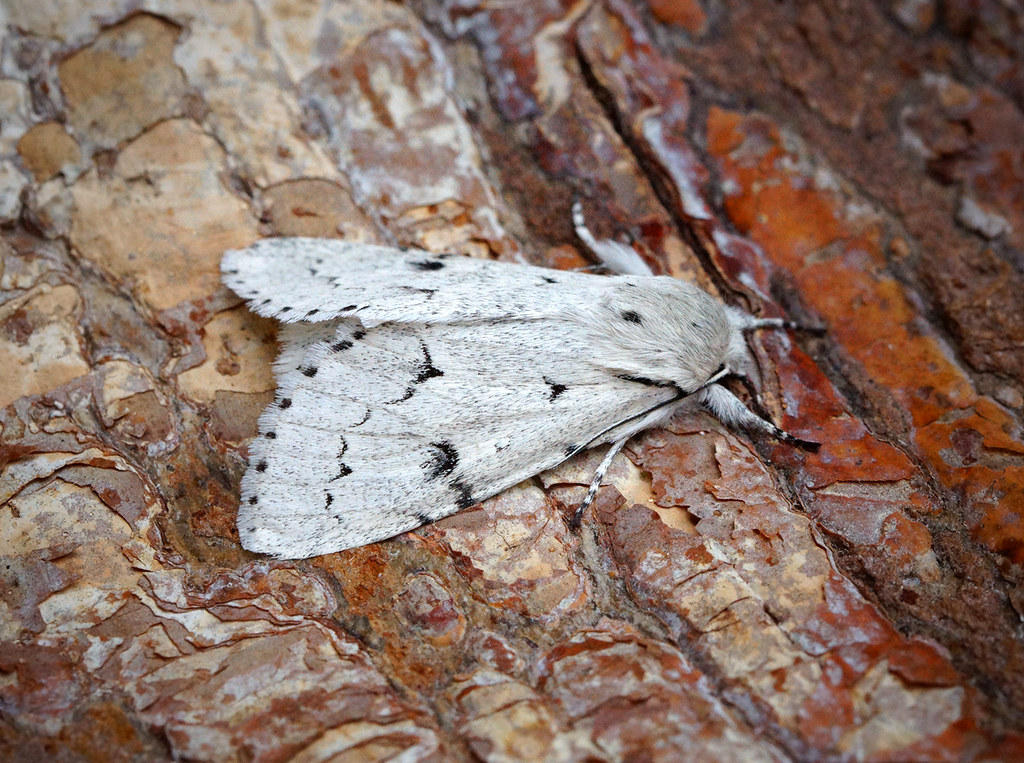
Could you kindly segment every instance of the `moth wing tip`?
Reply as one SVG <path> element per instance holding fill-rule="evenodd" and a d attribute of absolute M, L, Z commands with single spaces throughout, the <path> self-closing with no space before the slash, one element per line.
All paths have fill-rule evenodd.
<path fill-rule="evenodd" d="M 237 260 L 238 250 L 228 250 L 223 253 L 220 263 L 220 270 L 223 280 L 228 281 L 231 277 L 235 276 L 239 273 L 239 269 Z"/>
<path fill-rule="evenodd" d="M 221 270 L 224 271 L 226 267 L 237 268 L 238 263 L 237 261 L 240 257 L 244 257 L 251 249 L 243 247 L 244 248 L 229 249 L 224 251 L 221 258 Z"/>
<path fill-rule="evenodd" d="M 358 542 L 346 542 L 340 539 L 326 537 L 321 531 L 314 534 L 291 532 L 287 529 L 275 529 L 271 527 L 250 524 L 249 512 L 240 509 L 237 524 L 240 542 L 243 549 L 253 553 L 263 554 L 276 559 L 287 560 L 299 560 L 329 554 L 362 544 Z"/>
<path fill-rule="evenodd" d="M 242 548 L 248 552 L 265 555 L 275 559 L 286 560 L 293 560 L 307 558 L 321 554 L 322 552 L 310 549 L 312 544 L 296 543 L 292 540 L 285 540 L 275 533 L 257 532 L 246 535 L 240 532 Z"/>
<path fill-rule="evenodd" d="M 296 558 L 291 556 L 290 552 L 295 546 L 294 539 L 289 539 L 280 532 L 264 527 L 249 525 L 249 518 L 245 516 L 246 512 L 240 511 L 238 519 L 238 529 L 239 537 L 242 548 L 249 552 L 268 555 L 275 558 Z"/>
<path fill-rule="evenodd" d="M 269 257 L 273 255 L 275 247 L 280 247 L 282 239 L 265 238 L 256 240 L 247 246 L 225 250 L 221 258 L 220 265 L 221 273 L 225 275 L 236 275 L 246 269 L 266 267 Z"/>
<path fill-rule="evenodd" d="M 254 267 L 255 264 L 251 256 L 251 248 L 225 250 L 220 261 L 220 273 L 222 282 L 240 296 L 245 296 L 240 292 L 251 286 L 254 278 L 254 270 L 259 271 L 260 267 Z"/>

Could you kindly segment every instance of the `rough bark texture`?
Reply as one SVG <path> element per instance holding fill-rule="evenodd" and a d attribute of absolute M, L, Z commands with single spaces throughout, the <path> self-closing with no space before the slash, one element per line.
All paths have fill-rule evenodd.
<path fill-rule="evenodd" d="M 1024 11 L 996 0 L 783 3 L 680 0 L 342 2 L 153 0 L 11 0 L 0 5 L 4 33 L 0 79 L 0 757 L 11 760 L 250 760 L 480 759 L 619 760 L 1024 759 L 1024 431 Z M 576 535 L 564 524 L 601 454 L 587 454 L 460 515 L 381 544 L 300 563 L 271 562 L 240 550 L 233 522 L 247 442 L 271 393 L 276 326 L 251 315 L 217 280 L 220 253 L 272 233 L 334 236 L 570 267 L 584 263 L 569 226 L 575 196 L 601 235 L 628 237 L 658 271 L 694 280 L 731 303 L 828 327 L 825 338 L 765 334 L 754 339 L 771 414 L 797 434 L 825 443 L 817 455 L 734 434 L 698 415 L 636 439 Z"/>

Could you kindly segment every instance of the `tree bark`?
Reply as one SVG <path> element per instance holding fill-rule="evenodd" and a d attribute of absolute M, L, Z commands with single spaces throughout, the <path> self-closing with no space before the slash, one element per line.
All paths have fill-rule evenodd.
<path fill-rule="evenodd" d="M 1024 46 L 1024 12 L 998 0 L 791 3 L 639 0 L 492 2 L 207 3 L 169 0 L 60 3 L 17 0 L 6 7 L 0 90 L 0 556 L 0 753 L 5 759 L 434 760 L 956 760 L 1024 758 L 1024 566 Z M 825 337 L 768 332 L 752 337 L 768 411 L 785 429 L 823 444 L 816 454 L 726 430 L 705 414 L 679 418 L 627 445 L 577 533 L 566 525 L 603 453 L 587 452 L 478 506 L 383 543 L 295 563 L 245 553 L 233 525 L 247 445 L 274 390 L 275 323 L 255 317 L 218 279 L 220 254 L 269 235 L 325 236 L 570 268 L 589 263 L 570 223 L 574 198 L 599 236 L 627 241 L 658 272 L 693 281 L 731 305 L 827 328 Z"/>

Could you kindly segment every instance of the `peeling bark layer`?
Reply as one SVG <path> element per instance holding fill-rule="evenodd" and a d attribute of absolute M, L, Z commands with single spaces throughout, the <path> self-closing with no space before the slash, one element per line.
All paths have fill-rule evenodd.
<path fill-rule="evenodd" d="M 1024 429 L 1024 85 L 1023 12 L 997 0 L 872 4 L 599 0 L 595 2 L 225 3 L 111 2 L 7 4 L 0 74 L 0 751 L 3 759 L 442 760 L 959 760 L 1024 758 Z M 579 534 L 565 524 L 602 454 L 589 452 L 460 514 L 384 543 L 302 562 L 272 562 L 241 551 L 233 524 L 247 444 L 273 391 L 276 325 L 253 316 L 218 280 L 219 255 L 269 234 L 332 236 L 573 268 L 587 263 L 572 234 L 569 207 L 579 197 L 598 235 L 628 240 L 657 271 L 693 281 L 733 305 L 827 327 L 826 336 L 753 336 L 769 412 L 793 433 L 824 443 L 815 455 L 729 432 L 698 414 L 638 437 L 617 460 Z"/>

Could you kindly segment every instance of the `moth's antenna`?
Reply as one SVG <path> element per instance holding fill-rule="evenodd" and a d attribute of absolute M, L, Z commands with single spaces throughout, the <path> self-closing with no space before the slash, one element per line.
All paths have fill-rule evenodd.
<path fill-rule="evenodd" d="M 741 331 L 752 331 L 761 329 L 802 331 L 816 335 L 824 335 L 827 331 L 826 327 L 816 326 L 808 326 L 795 321 L 781 318 L 760 318 L 753 316 L 738 308 L 730 306 L 726 308 L 730 323 Z"/>
<path fill-rule="evenodd" d="M 827 328 L 820 326 L 809 326 L 795 321 L 778 318 L 757 318 L 743 328 L 747 330 L 770 329 L 781 330 L 791 330 L 804 332 L 819 336 L 827 334 Z"/>

